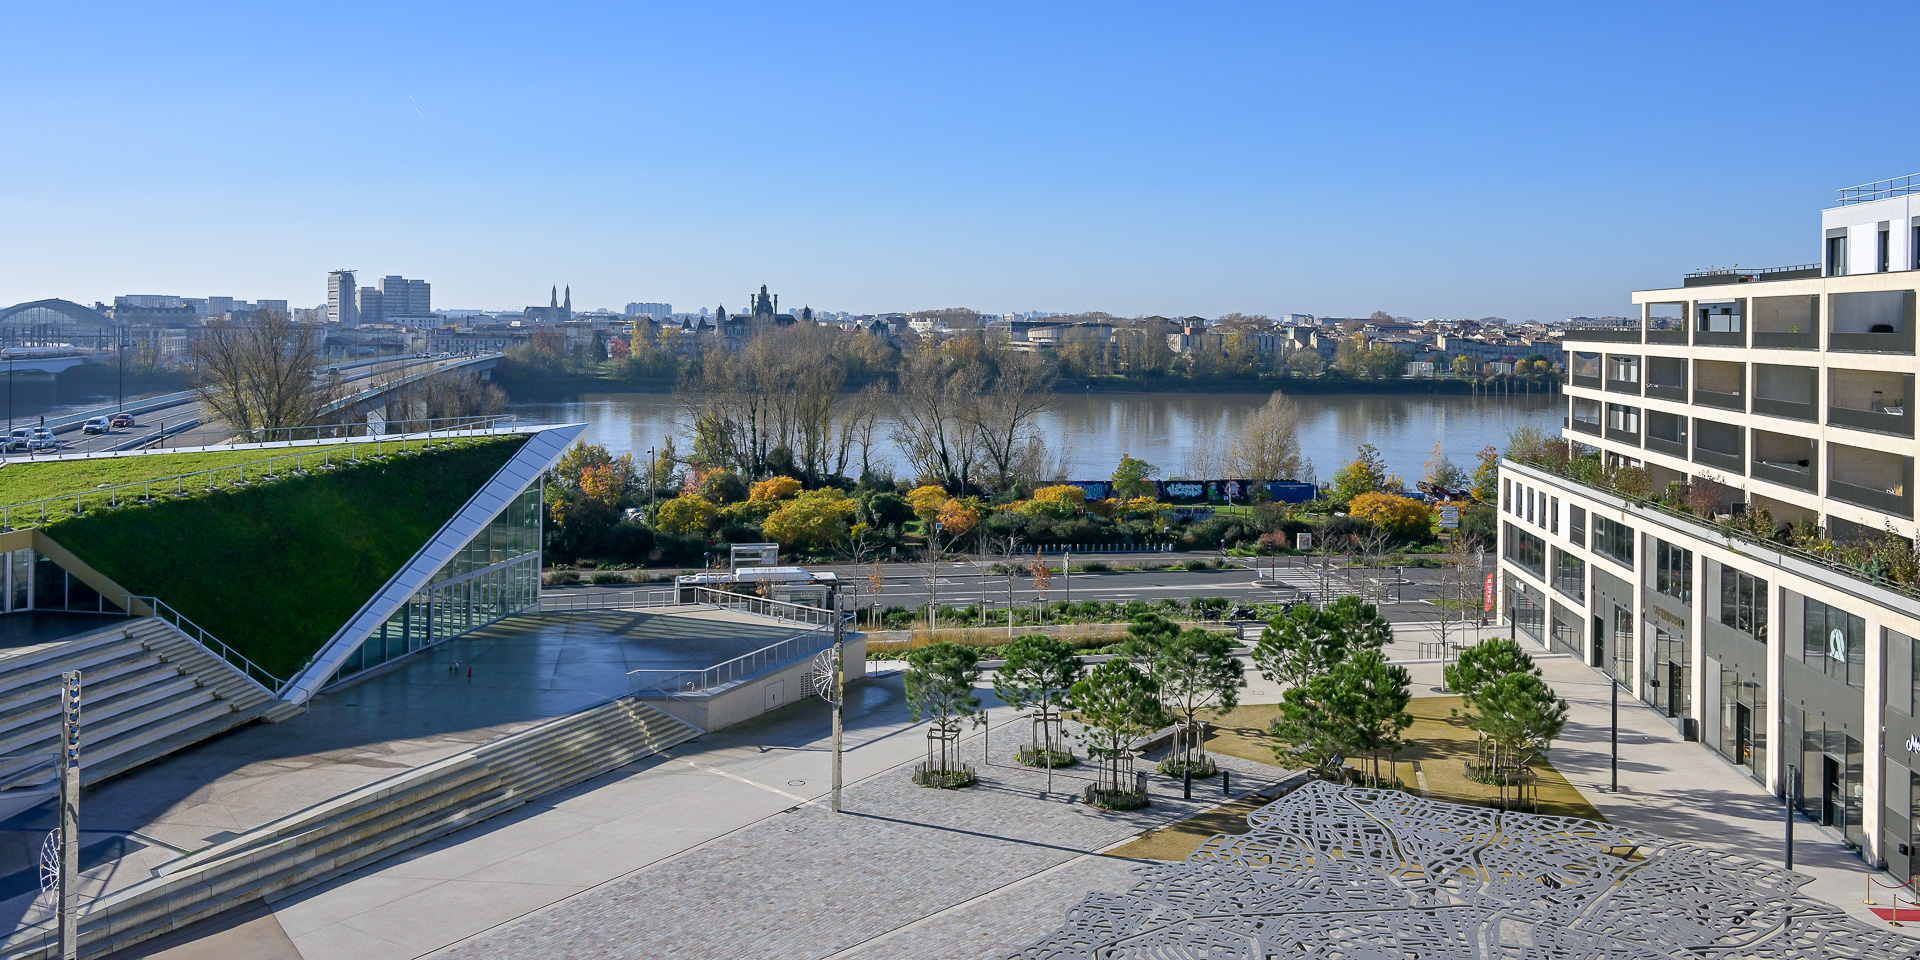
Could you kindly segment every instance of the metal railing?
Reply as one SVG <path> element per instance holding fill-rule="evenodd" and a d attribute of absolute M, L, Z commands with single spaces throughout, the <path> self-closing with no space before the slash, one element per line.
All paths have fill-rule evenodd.
<path fill-rule="evenodd" d="M 729 592 L 706 587 L 696 587 L 696 601 L 719 608 L 754 614 L 792 622 L 819 625 L 831 625 L 835 612 L 826 608 L 812 606 Z"/>
<path fill-rule="evenodd" d="M 1760 278 L 1775 274 L 1822 270 L 1822 264 L 1815 263 L 1762 268 L 1745 268 L 1737 266 L 1726 268 L 1711 268 L 1685 273 L 1684 278 L 1699 278 L 1721 276 L 1740 276 Z"/>
<path fill-rule="evenodd" d="M 1920 173 L 1842 188 L 1838 189 L 1840 205 L 1845 205 L 1907 195 L 1920 191 Z"/>
<path fill-rule="evenodd" d="M 321 459 L 320 469 L 331 469 L 333 453 L 344 453 L 343 462 L 359 462 L 354 455 L 368 445 L 363 442 L 301 451 L 274 457 L 187 473 L 97 488 L 0 506 L 0 530 L 17 529 L 12 514 L 20 511 L 29 518 L 23 521 L 29 524 L 43 524 L 56 515 L 76 516 L 84 512 L 86 499 L 93 499 L 97 505 L 120 506 L 120 493 L 141 490 L 139 498 L 129 495 L 128 499 L 135 502 L 152 502 L 156 484 L 164 495 L 168 485 L 174 486 L 173 496 L 185 496 L 189 485 L 201 492 L 219 488 L 223 477 L 231 477 L 226 482 L 248 483 L 260 479 L 277 479 L 281 474 L 271 466 L 294 460 L 292 469 L 301 470 L 309 458 Z M 428 445 L 440 432 L 394 436 L 400 450 L 405 452 L 409 444 Z M 376 439 L 372 456 L 384 456 L 385 436 Z M 470 435 L 472 431 L 444 433 L 448 437 Z M 37 521 L 31 518 L 37 510 Z"/>
<path fill-rule="evenodd" d="M 540 612 L 584 612 L 596 610 L 629 610 L 678 605 L 677 591 L 670 590 L 626 591 L 618 593 L 595 592 L 572 596 L 553 596 L 543 593 L 540 599 Z"/>
<path fill-rule="evenodd" d="M 681 670 L 658 668 L 644 668 L 628 672 L 630 692 L 636 696 L 679 696 L 707 691 L 775 668 L 797 662 L 833 646 L 835 633 L 830 624 L 815 627 L 800 634 L 701 670 Z"/>
<path fill-rule="evenodd" d="M 126 595 L 123 607 L 127 616 L 134 617 L 134 601 L 145 604 L 153 616 L 170 624 L 211 654 L 225 661 L 277 697 L 288 683 L 258 666 L 243 654 L 227 645 L 190 619 L 156 597 L 141 595 Z"/>
<path fill-rule="evenodd" d="M 398 379 L 390 382 L 378 384 L 370 388 L 328 403 L 324 409 L 328 411 L 346 409 L 357 403 L 431 377 L 485 360 L 504 358 L 504 353 L 496 353 L 457 357 L 444 357 L 437 355 L 425 361 L 430 366 L 417 372 L 405 373 Z"/>
<path fill-rule="evenodd" d="M 378 433 L 373 429 L 377 424 L 366 422 L 326 424 L 295 427 L 261 428 L 238 432 L 236 436 L 246 436 L 246 443 L 256 443 L 396 435 L 410 433 L 441 433 L 450 435 L 511 427 L 517 425 L 517 416 L 509 414 L 382 421 Z"/>

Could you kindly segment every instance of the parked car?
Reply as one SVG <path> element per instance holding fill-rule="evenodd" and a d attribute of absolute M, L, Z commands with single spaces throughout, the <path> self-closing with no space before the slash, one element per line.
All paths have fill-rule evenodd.
<path fill-rule="evenodd" d="M 106 434 L 111 432 L 110 419 L 104 416 L 89 418 L 82 424 L 82 434 Z"/>
<path fill-rule="evenodd" d="M 120 413 L 113 416 L 110 421 L 110 426 L 117 429 L 126 428 L 131 428 L 137 426 L 135 418 L 132 414 L 126 413 Z"/>
<path fill-rule="evenodd" d="M 27 449 L 31 452 L 54 450 L 58 450 L 59 444 L 51 430 L 41 427 L 36 427 L 29 430 Z"/>
<path fill-rule="evenodd" d="M 19 428 L 13 430 L 5 439 L 4 447 L 6 451 L 27 450 L 30 440 L 30 431 L 26 428 Z"/>

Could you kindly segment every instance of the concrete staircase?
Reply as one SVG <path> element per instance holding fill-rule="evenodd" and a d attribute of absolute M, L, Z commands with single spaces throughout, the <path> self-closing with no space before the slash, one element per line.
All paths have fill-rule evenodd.
<path fill-rule="evenodd" d="M 62 673 L 77 669 L 82 672 L 82 783 L 94 783 L 286 707 L 273 694 L 159 618 L 136 618 L 115 626 L 0 658 L 0 759 L 0 796 L 0 812 L 30 804 L 56 787 L 52 758 L 58 752 Z"/>
<path fill-rule="evenodd" d="M 80 919 L 80 956 L 99 956 L 257 899 L 280 896 L 441 836 L 523 804 L 543 794 L 633 762 L 698 736 L 700 731 L 630 697 L 569 715 L 347 793 L 162 865 L 155 876 L 92 902 Z M 0 960 L 42 960 L 58 953 L 50 922 L 41 922 L 0 941 Z"/>

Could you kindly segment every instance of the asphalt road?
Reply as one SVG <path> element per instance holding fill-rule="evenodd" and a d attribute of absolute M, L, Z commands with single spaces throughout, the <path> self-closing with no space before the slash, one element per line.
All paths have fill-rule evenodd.
<path fill-rule="evenodd" d="M 138 439 L 155 436 L 161 429 L 174 429 L 190 419 L 202 421 L 199 425 L 169 436 L 160 444 L 168 448 L 186 448 L 225 443 L 233 433 L 222 424 L 206 425 L 203 407 L 197 400 L 187 400 L 172 406 L 139 414 L 137 427 L 112 430 L 104 434 L 84 434 L 78 428 L 57 434 L 58 454 L 106 452 Z M 348 371 L 342 382 L 354 383 L 392 372 L 398 366 L 421 363 L 417 358 L 388 364 L 373 364 Z M 97 415 L 112 416 L 118 404 L 107 404 L 96 409 Z M 6 455 L 8 459 L 33 459 L 18 451 Z M 32 426 L 30 421 L 22 420 L 15 426 Z M 132 407 L 138 398 L 128 398 L 127 405 Z"/>

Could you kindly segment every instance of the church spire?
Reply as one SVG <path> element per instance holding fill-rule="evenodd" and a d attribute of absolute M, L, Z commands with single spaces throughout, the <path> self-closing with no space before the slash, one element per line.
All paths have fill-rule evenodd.
<path fill-rule="evenodd" d="M 550 288 L 550 308 L 556 308 L 559 306 L 558 297 L 558 290 L 557 286 Z"/>
<path fill-rule="evenodd" d="M 571 300 L 570 285 L 567 285 L 565 293 L 565 298 L 564 307 L 570 314 L 571 310 Z"/>

